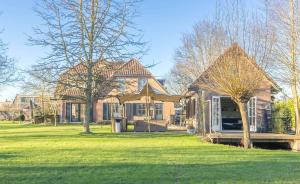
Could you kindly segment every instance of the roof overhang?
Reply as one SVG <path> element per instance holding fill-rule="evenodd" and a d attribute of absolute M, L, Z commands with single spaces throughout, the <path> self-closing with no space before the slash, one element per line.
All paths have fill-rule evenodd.
<path fill-rule="evenodd" d="M 163 94 L 156 91 L 150 86 L 152 85 L 145 85 L 143 89 L 137 94 L 126 94 L 117 96 L 121 104 L 126 103 L 124 102 L 130 101 L 139 100 L 144 97 L 150 97 L 152 101 L 153 100 L 165 102 L 179 102 L 182 97 L 183 96 L 177 95 L 173 95 Z"/>

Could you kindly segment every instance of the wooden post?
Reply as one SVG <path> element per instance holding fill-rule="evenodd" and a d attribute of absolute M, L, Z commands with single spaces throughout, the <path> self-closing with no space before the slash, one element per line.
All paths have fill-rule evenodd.
<path fill-rule="evenodd" d="M 113 119 L 115 118 L 111 119 L 112 129 L 113 134 L 115 131 L 115 119 Z"/>
<path fill-rule="evenodd" d="M 197 123 L 196 124 L 197 127 L 195 127 L 196 129 L 196 133 L 202 135 L 203 131 L 202 121 L 203 119 L 202 114 L 203 116 L 202 110 L 203 112 L 202 106 L 203 108 L 202 103 L 202 91 L 198 90 L 197 93 L 197 98 L 195 100 L 195 106 L 193 106 L 195 114 L 196 119 L 195 117 Z"/>
<path fill-rule="evenodd" d="M 113 116 L 113 106 L 112 108 L 113 104 L 114 103 L 110 103 L 109 105 L 110 113 L 110 118 L 111 122 L 112 132 L 115 132 L 115 122 Z"/>
<path fill-rule="evenodd" d="M 201 111 L 202 115 L 203 130 L 203 134 L 205 137 L 206 133 L 206 111 L 205 113 L 206 108 L 205 93 L 206 92 L 202 90 L 202 94 L 201 92 L 202 98 L 202 113 Z"/>
<path fill-rule="evenodd" d="M 150 116 L 149 118 L 150 110 L 150 106 L 149 108 L 150 103 L 148 103 L 149 99 L 149 94 L 148 87 L 149 89 L 148 78 L 147 81 L 147 90 L 146 88 L 147 96 L 146 94 L 147 98 L 146 96 L 146 102 L 147 116 L 148 130 L 150 132 L 151 132 L 150 123 Z"/>
<path fill-rule="evenodd" d="M 122 130 L 126 132 L 127 130 L 127 123 L 126 114 L 126 110 L 125 103 L 123 103 L 122 106 L 123 110 L 122 115 Z"/>
<path fill-rule="evenodd" d="M 61 118 L 60 116 L 61 120 L 61 123 L 65 124 L 66 122 L 66 104 L 64 100 L 62 100 L 61 109 Z"/>
<path fill-rule="evenodd" d="M 57 125 L 57 100 L 55 98 L 56 102 L 55 100 L 55 105 L 54 109 L 55 107 L 54 112 L 55 112 L 54 115 L 54 123 L 56 127 Z"/>

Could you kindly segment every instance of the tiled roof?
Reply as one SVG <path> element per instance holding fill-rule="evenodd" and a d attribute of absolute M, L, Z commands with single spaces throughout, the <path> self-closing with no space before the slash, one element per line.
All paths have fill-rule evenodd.
<path fill-rule="evenodd" d="M 123 65 L 120 69 L 115 72 L 114 76 L 146 76 L 150 77 L 153 75 L 141 64 L 137 60 L 133 59 L 124 64 Z"/>
<path fill-rule="evenodd" d="M 77 88 L 68 88 L 70 89 L 65 89 L 57 93 L 60 93 L 58 94 L 63 96 L 66 97 L 77 97 L 84 96 L 84 95 L 83 91 Z"/>
<path fill-rule="evenodd" d="M 149 77 L 153 75 L 138 61 L 134 59 L 132 59 L 127 62 L 114 62 L 100 61 L 94 64 L 93 71 L 96 72 L 100 70 L 105 66 L 106 66 L 107 77 L 116 76 L 147 76 Z M 74 67 L 68 70 L 67 73 L 72 72 L 82 73 L 83 74 L 87 72 L 87 68 L 82 64 L 79 64 Z"/>
<path fill-rule="evenodd" d="M 96 63 L 95 64 L 93 68 L 93 72 L 101 72 L 101 74 L 108 78 L 113 77 L 140 77 L 138 76 L 145 77 L 152 77 L 152 74 L 138 61 L 134 59 L 132 59 L 127 62 L 114 62 L 100 61 Z M 71 88 L 65 89 L 62 83 L 57 86 L 56 93 L 58 95 L 68 97 L 75 97 L 84 96 L 84 95 L 83 91 L 77 88 Z M 83 74 L 83 75 L 87 73 L 87 69 L 83 64 L 79 64 L 69 70 L 65 73 Z M 59 80 L 63 80 L 64 74 L 60 77 L 61 79 Z"/>
<path fill-rule="evenodd" d="M 212 69 L 212 67 L 218 63 L 218 62 L 224 58 L 233 54 L 233 53 L 236 54 L 246 57 L 248 62 L 252 63 L 254 67 L 258 70 L 265 76 L 268 81 L 270 81 L 274 89 L 279 90 L 280 88 L 276 82 L 257 64 L 253 59 L 249 57 L 245 51 L 236 43 L 233 43 L 230 47 L 225 50 L 223 54 L 218 57 L 205 71 L 200 75 L 198 79 L 195 80 L 191 86 L 197 86 L 197 84 L 200 84 L 201 78 L 206 77 L 208 71 Z"/>
<path fill-rule="evenodd" d="M 106 77 L 110 77 L 115 71 L 120 70 L 125 63 L 126 62 L 114 62 L 100 61 L 96 63 L 95 63 L 92 70 L 94 71 L 92 72 L 99 72 L 101 71 L 103 75 L 103 72 L 105 72 Z M 87 67 L 80 63 L 80 64 L 77 65 L 69 69 L 65 74 L 86 74 L 87 72 Z M 63 73 L 62 77 L 64 75 Z"/>

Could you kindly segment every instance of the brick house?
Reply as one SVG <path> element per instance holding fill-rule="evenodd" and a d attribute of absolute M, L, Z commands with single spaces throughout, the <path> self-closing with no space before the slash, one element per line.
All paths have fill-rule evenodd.
<path fill-rule="evenodd" d="M 140 119 L 146 116 L 146 97 L 136 100 L 125 101 L 124 108 L 120 103 L 119 96 L 123 97 L 127 95 L 138 94 L 145 86 L 147 84 L 155 91 L 160 94 L 169 95 L 162 83 L 160 83 L 139 61 L 132 59 L 127 62 L 99 62 L 95 64 L 95 67 L 105 64 L 106 65 L 111 65 L 118 69 L 113 71 L 108 72 L 106 77 L 114 79 L 118 84 L 105 92 L 106 93 L 94 99 L 92 112 L 93 121 L 97 123 L 102 122 L 111 121 L 114 113 L 119 113 L 124 114 L 128 121 L 133 121 L 136 119 Z M 61 90 L 62 86 L 58 86 L 56 92 L 56 98 L 60 99 L 58 103 L 59 108 L 58 113 L 60 116 L 61 122 L 66 122 L 75 123 L 84 121 L 85 104 L 78 97 L 83 93 L 81 91 L 75 88 L 65 89 Z M 171 116 L 175 115 L 174 102 L 152 100 L 150 105 L 151 119 L 156 120 L 161 120 L 167 123 L 171 121 Z M 80 64 L 74 67 L 81 67 Z"/>

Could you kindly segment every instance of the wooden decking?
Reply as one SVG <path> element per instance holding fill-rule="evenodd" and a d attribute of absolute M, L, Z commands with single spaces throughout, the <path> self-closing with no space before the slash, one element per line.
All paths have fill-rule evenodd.
<path fill-rule="evenodd" d="M 300 140 L 300 136 L 285 134 L 265 133 L 251 133 L 251 138 L 252 142 L 287 142 L 291 143 L 295 141 L 296 140 Z M 241 132 L 214 132 L 216 133 L 207 134 L 207 138 L 211 141 L 215 143 L 229 142 L 236 143 L 240 142 L 243 136 L 243 133 Z"/>

